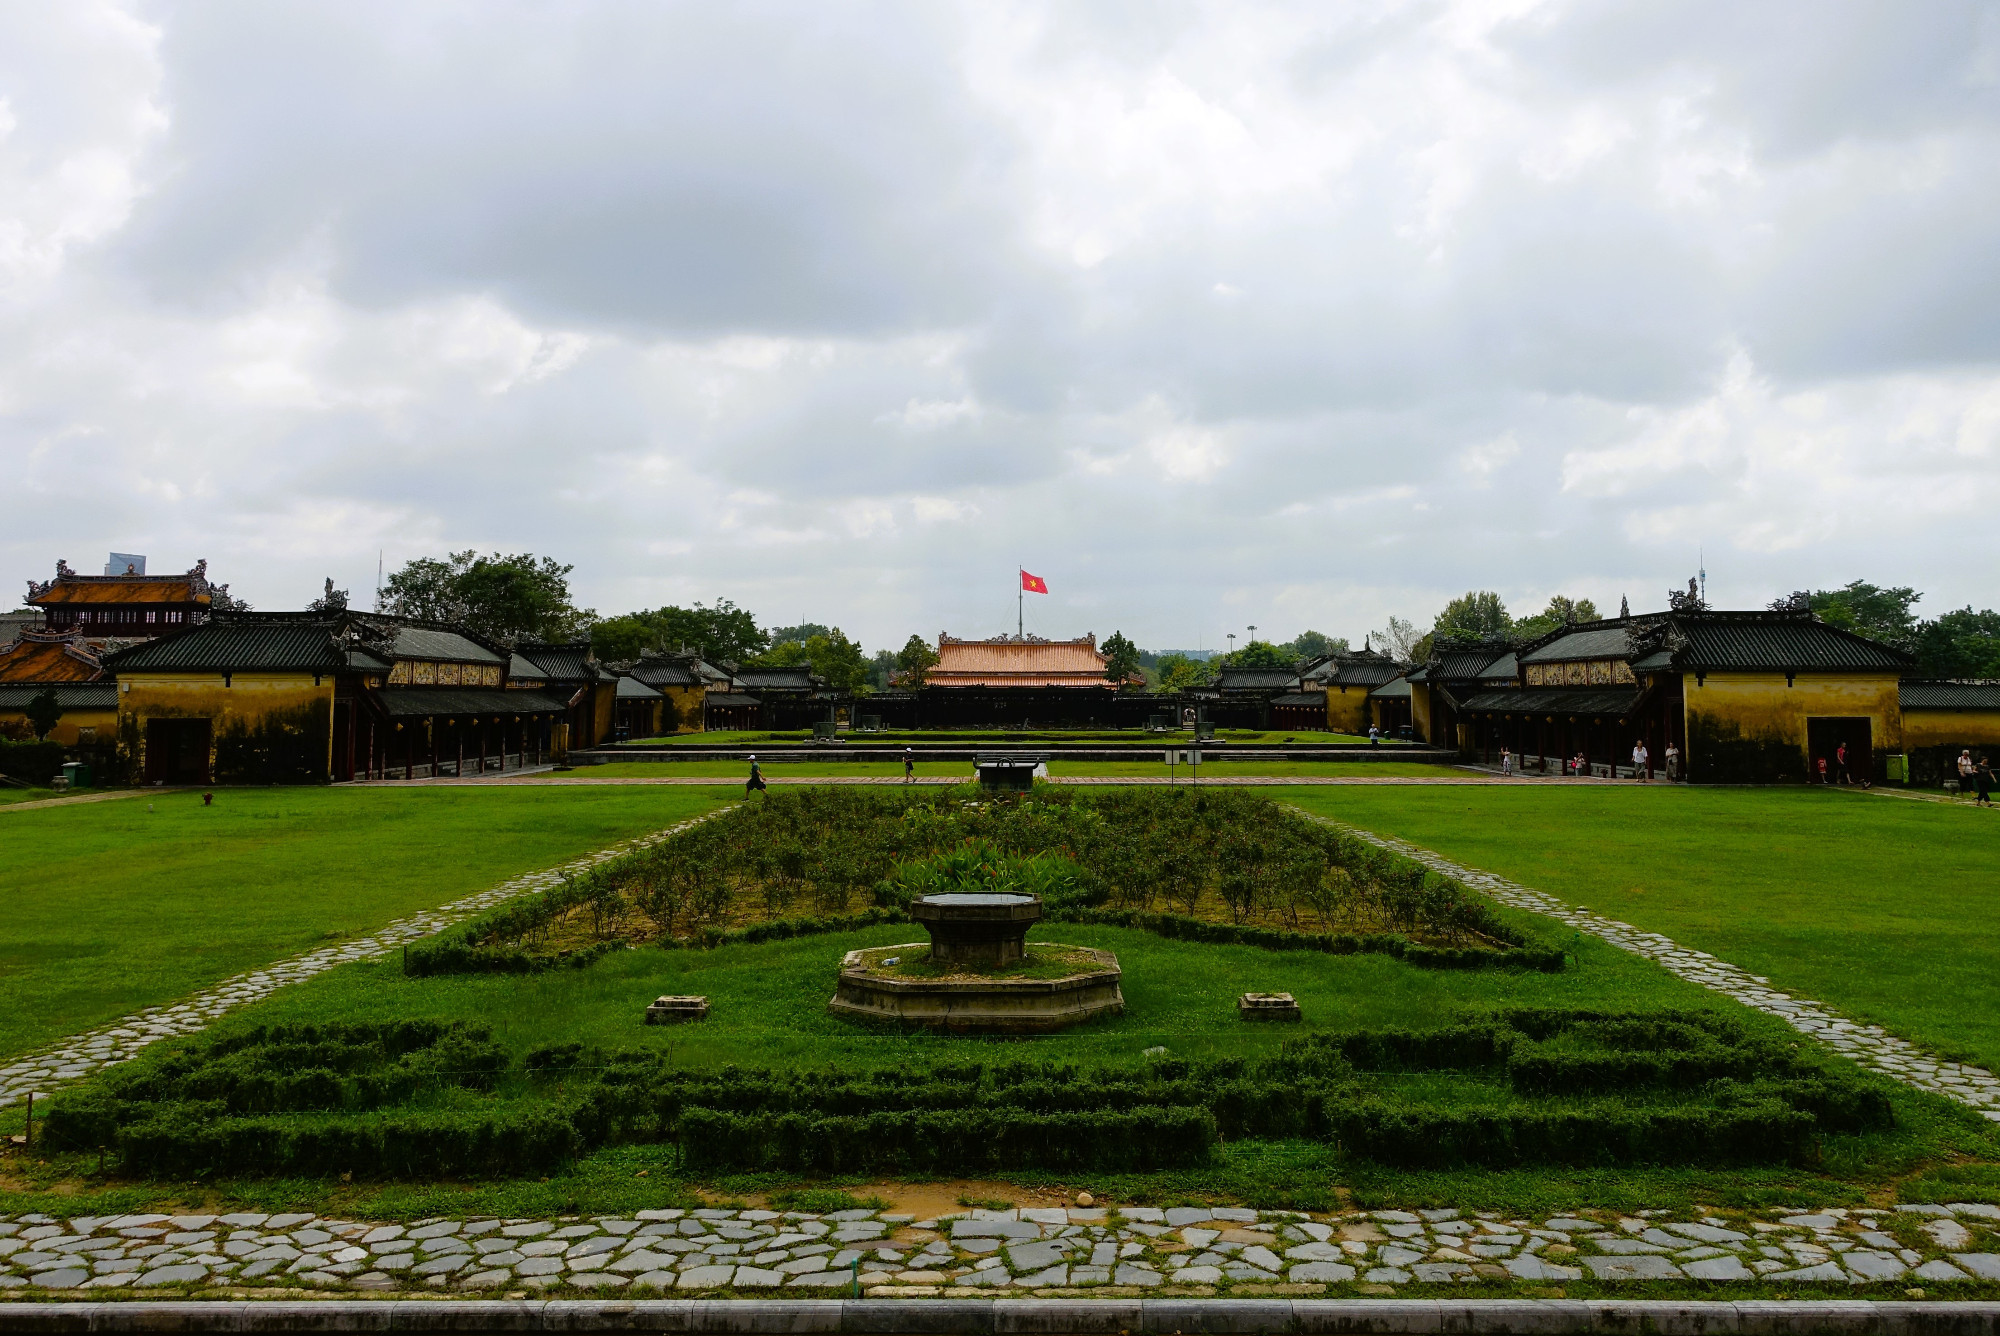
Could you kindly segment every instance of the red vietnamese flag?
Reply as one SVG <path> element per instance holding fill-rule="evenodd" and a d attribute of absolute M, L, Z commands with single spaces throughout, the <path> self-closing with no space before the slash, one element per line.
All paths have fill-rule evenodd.
<path fill-rule="evenodd" d="M 1022 570 L 1020 571 L 1021 589 L 1025 592 L 1034 592 L 1040 594 L 1048 594 L 1048 589 L 1045 579 Z"/>

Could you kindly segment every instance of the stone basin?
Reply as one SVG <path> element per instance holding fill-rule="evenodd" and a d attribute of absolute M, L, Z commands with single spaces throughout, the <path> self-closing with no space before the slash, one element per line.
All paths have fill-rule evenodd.
<path fill-rule="evenodd" d="M 1048 943 L 1037 944 L 1083 957 L 1088 963 L 1075 974 L 1055 979 L 1040 979 L 966 976 L 946 979 L 911 979 L 886 976 L 876 970 L 876 962 L 892 956 L 922 955 L 926 947 L 921 942 L 851 951 L 844 958 L 829 1012 L 847 1019 L 905 1025 L 963 1033 L 1029 1034 L 1050 1032 L 1124 1010 L 1117 957 L 1107 951 Z"/>
<path fill-rule="evenodd" d="M 911 903 L 909 915 L 927 929 L 932 937 L 931 956 L 936 962 L 980 970 L 995 970 L 1013 963 L 1024 957 L 1026 932 L 1042 918 L 1042 904 L 1038 896 L 1010 893 L 946 893 L 922 896 Z"/>

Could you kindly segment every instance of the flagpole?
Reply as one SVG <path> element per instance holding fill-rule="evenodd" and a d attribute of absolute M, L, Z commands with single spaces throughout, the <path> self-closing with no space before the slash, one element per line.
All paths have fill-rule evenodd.
<path fill-rule="evenodd" d="M 1020 572 L 1017 568 L 1017 642 L 1024 642 L 1024 597 L 1025 581 Z"/>

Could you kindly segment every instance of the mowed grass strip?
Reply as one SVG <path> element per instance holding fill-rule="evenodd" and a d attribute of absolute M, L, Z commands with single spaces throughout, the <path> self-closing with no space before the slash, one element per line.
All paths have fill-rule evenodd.
<path fill-rule="evenodd" d="M 9 854 L 0 864 L 0 1056 L 14 1055 L 148 1006 L 172 1001 L 232 974 L 380 927 L 387 922 L 712 809 L 730 797 L 727 789 L 598 789 L 587 796 L 550 788 L 432 788 L 428 789 L 221 789 L 207 809 L 196 793 L 173 793 L 10 813 L 4 830 Z"/>
<path fill-rule="evenodd" d="M 1060 746 L 1128 746 L 1145 749 L 1193 745 L 1191 732 L 1153 733 L 1136 730 L 1096 730 L 1086 729 L 1039 731 L 1005 730 L 889 730 L 879 733 L 850 733 L 843 736 L 852 745 L 908 744 L 930 746 L 1005 744 Z M 791 747 L 807 743 L 813 736 L 806 730 L 781 731 L 719 730 L 654 738 L 634 739 L 614 745 L 633 748 L 743 746 Z M 1214 737 L 1228 744 L 1354 745 L 1368 742 L 1366 735 L 1319 731 L 1218 729 Z M 1386 738 L 1380 744 L 1385 747 L 1416 745 Z"/>
<path fill-rule="evenodd" d="M 1687 788 L 1653 785 L 1567 787 L 1536 785 L 1445 789 L 1296 789 L 1281 795 L 1300 808 L 1415 843 L 1701 950 L 1952 1057 L 2000 1069 L 2000 977 L 1992 966 L 2000 947 L 2000 823 L 1992 812 L 1818 789 Z"/>
<path fill-rule="evenodd" d="M 1403 761 L 1271 761 L 1229 760 L 1205 762 L 1199 769 L 1203 781 L 1235 777 L 1408 778 L 1467 778 L 1472 772 L 1455 767 Z M 657 762 L 617 762 L 576 768 L 568 778 L 715 778 L 744 782 L 748 776 L 748 760 L 692 760 Z M 1187 765 L 1168 766 L 1159 756 L 1149 760 L 1071 761 L 1057 757 L 1047 762 L 1051 778 L 1141 778 L 1192 782 Z M 895 760 L 759 761 L 768 780 L 815 778 L 902 778 L 902 761 Z M 970 782 L 977 776 L 971 761 L 916 762 L 915 774 L 922 779 L 947 778 Z"/>

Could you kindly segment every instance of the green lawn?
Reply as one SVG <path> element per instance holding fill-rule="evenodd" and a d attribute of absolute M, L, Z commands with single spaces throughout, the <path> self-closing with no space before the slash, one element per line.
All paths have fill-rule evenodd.
<path fill-rule="evenodd" d="M 37 801 L 60 796 L 53 789 L 43 788 L 24 788 L 0 787 L 0 807 L 23 802 Z"/>
<path fill-rule="evenodd" d="M 173 793 L 12 813 L 0 828 L 10 853 L 0 864 L 0 1058 L 110 1020 L 140 1007 L 166 1002 L 240 971 L 371 929 L 398 917 L 705 811 L 730 795 L 722 789 L 600 789 L 586 800 L 549 788 L 482 787 L 422 789 L 226 789 L 205 809 L 196 793 Z"/>
<path fill-rule="evenodd" d="M 1156 734 L 1137 729 L 1109 730 L 949 730 L 942 729 L 841 734 L 853 746 L 890 744 L 969 745 L 1000 743 L 1103 746 L 1120 745 L 1155 748 L 1190 745 L 1192 738 L 1188 733 Z M 792 746 L 805 744 L 813 735 L 808 731 L 717 731 L 633 740 L 618 745 L 634 747 L 689 746 L 697 747 L 761 745 Z M 1322 745 L 1367 743 L 1366 736 L 1317 731 L 1217 729 L 1215 739 L 1231 744 L 1275 745 L 1287 743 Z M 1383 746 L 1405 746 L 1413 744 L 1384 741 Z"/>
<path fill-rule="evenodd" d="M 1465 777 L 1468 772 L 1454 767 L 1404 761 L 1368 761 L 1229 760 L 1208 762 L 1200 767 L 1202 778 L 1277 776 L 1290 777 Z M 748 761 L 687 760 L 658 762 L 637 761 L 578 767 L 570 773 L 574 778 L 713 777 L 742 782 L 748 775 Z M 768 779 L 847 777 L 899 777 L 904 773 L 900 760 L 761 761 L 763 772 Z M 1170 768 L 1158 757 L 1148 760 L 1087 761 L 1049 760 L 1051 777 L 1134 777 L 1189 780 L 1190 770 L 1185 765 Z M 921 777 L 950 777 L 971 781 L 976 775 L 971 761 L 918 762 L 914 772 Z"/>
<path fill-rule="evenodd" d="M 1715 955 L 1948 1055 L 2000 1067 L 2000 900 L 2000 822 L 1991 811 L 1804 788 L 1538 787 L 1293 790 L 1288 796 L 1301 808 L 1412 841 Z"/>

